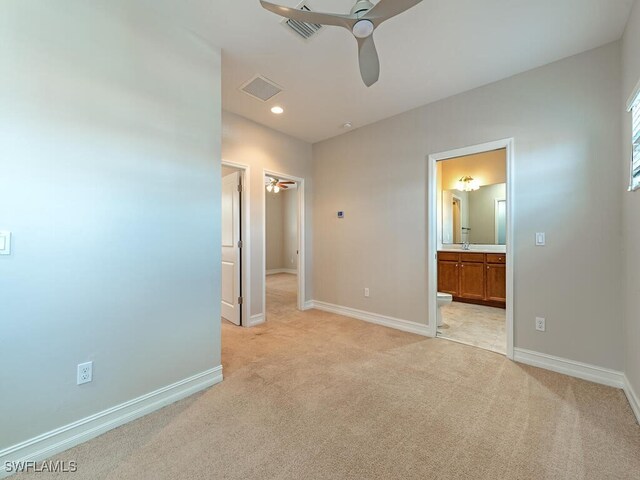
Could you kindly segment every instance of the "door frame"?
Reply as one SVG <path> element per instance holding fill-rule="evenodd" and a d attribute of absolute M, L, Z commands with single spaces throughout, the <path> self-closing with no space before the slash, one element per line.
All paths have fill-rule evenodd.
<path fill-rule="evenodd" d="M 262 213 L 263 230 L 262 235 L 262 252 L 263 256 L 262 269 L 262 309 L 264 314 L 265 322 L 267 320 L 266 301 L 266 191 L 264 187 L 264 180 L 266 176 L 276 177 L 281 180 L 292 181 L 296 182 L 297 186 L 298 214 L 297 212 L 298 230 L 298 243 L 297 280 L 298 284 L 297 293 L 297 307 L 300 311 L 305 310 L 305 202 L 305 182 L 304 178 L 291 175 L 266 169 L 263 169 L 262 181 L 263 185 L 261 186 L 263 190 Z"/>
<path fill-rule="evenodd" d="M 240 174 L 242 186 L 241 199 L 241 222 L 240 226 L 242 246 L 240 255 L 241 283 L 241 287 L 240 295 L 243 299 L 241 311 L 241 327 L 251 327 L 250 314 L 250 278 L 251 264 L 250 259 L 251 255 L 250 240 L 251 239 L 250 230 L 250 166 L 226 160 L 222 160 L 221 165 L 237 169 Z"/>
<path fill-rule="evenodd" d="M 453 158 L 483 153 L 495 150 L 506 149 L 506 177 L 507 183 L 506 194 L 507 208 L 506 217 L 507 221 L 506 234 L 506 328 L 507 344 L 506 355 L 509 359 L 514 360 L 514 267 L 515 263 L 514 234 L 514 168 L 515 150 L 513 137 L 481 144 L 475 145 L 428 155 L 428 169 L 427 190 L 428 204 L 427 217 L 428 235 L 427 248 L 428 270 L 428 293 L 429 303 L 428 314 L 429 336 L 437 337 L 437 247 L 438 243 L 437 234 L 437 162 Z"/>

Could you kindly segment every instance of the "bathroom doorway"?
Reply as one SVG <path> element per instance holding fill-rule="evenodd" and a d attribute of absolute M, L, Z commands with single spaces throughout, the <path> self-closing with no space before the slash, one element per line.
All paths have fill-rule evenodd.
<path fill-rule="evenodd" d="M 510 243 L 513 237 L 512 205 L 513 140 L 511 139 L 429 155 L 428 213 L 429 225 L 428 253 L 429 263 L 429 323 L 432 336 L 489 350 L 513 358 L 513 250 Z"/>

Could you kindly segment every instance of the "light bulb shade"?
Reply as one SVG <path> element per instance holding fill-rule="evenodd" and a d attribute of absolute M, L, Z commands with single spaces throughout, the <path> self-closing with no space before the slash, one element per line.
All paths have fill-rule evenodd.
<path fill-rule="evenodd" d="M 280 187 L 276 185 L 277 186 L 273 187 L 273 192 L 275 193 L 279 193 L 280 189 Z"/>
<path fill-rule="evenodd" d="M 365 19 L 359 21 L 353 26 L 352 31 L 355 37 L 361 39 L 367 38 L 373 33 L 374 29 L 374 24 L 370 21 Z"/>
<path fill-rule="evenodd" d="M 273 185 L 269 184 L 266 188 L 268 192 L 272 192 L 274 188 Z"/>
<path fill-rule="evenodd" d="M 463 176 L 457 183 L 457 190 L 465 192 L 469 192 L 479 190 L 480 186 L 479 181 L 470 176 Z"/>

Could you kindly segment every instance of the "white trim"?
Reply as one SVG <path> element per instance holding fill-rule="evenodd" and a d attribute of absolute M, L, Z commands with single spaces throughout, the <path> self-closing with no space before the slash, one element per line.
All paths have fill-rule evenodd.
<path fill-rule="evenodd" d="M 624 388 L 624 374 L 621 372 L 601 367 L 580 362 L 520 348 L 515 348 L 514 361 L 521 363 L 537 367 L 578 378 L 605 385 L 618 388 Z"/>
<path fill-rule="evenodd" d="M 626 104 L 627 108 L 627 112 L 631 112 L 631 111 L 639 97 L 640 97 L 640 80 L 632 92 Z"/>
<path fill-rule="evenodd" d="M 298 252 L 297 271 L 298 281 L 297 302 L 298 310 L 304 310 L 305 304 L 305 202 L 305 182 L 304 178 L 273 171 L 267 169 L 263 169 L 263 183 L 266 176 L 276 177 L 282 180 L 293 181 L 297 183 L 298 207 Z M 262 197 L 262 220 L 263 224 L 262 239 L 262 254 L 263 258 L 262 267 L 262 278 L 264 279 L 267 275 L 266 264 L 266 189 Z M 266 309 L 266 282 L 263 280 L 262 299 L 262 308 L 265 320 L 267 320 Z"/>
<path fill-rule="evenodd" d="M 303 310 L 306 311 L 314 308 L 314 304 L 313 300 L 308 300 L 310 301 L 305 301 Z"/>
<path fill-rule="evenodd" d="M 506 356 L 510 359 L 514 359 L 514 277 L 515 251 L 513 243 L 515 230 L 514 211 L 514 171 L 515 147 L 513 137 L 483 144 L 428 155 L 428 174 L 427 193 L 428 199 L 427 222 L 428 239 L 427 243 L 428 281 L 428 317 L 430 336 L 436 337 L 437 331 L 436 323 L 437 315 L 437 248 L 438 244 L 437 233 L 437 162 L 452 158 L 476 154 L 506 148 L 506 177 L 507 181 L 506 198 L 507 202 L 506 263 L 506 292 L 507 296 L 506 307 L 506 322 L 507 352 Z"/>
<path fill-rule="evenodd" d="M 425 336 L 430 336 L 430 330 L 428 325 L 422 324 L 415 322 L 386 316 L 370 312 L 363 311 L 348 307 L 336 305 L 321 301 L 313 300 L 311 303 L 313 308 L 324 311 L 348 317 L 391 328 L 407 332 Z"/>
<path fill-rule="evenodd" d="M 246 327 L 252 327 L 265 323 L 265 317 L 263 313 L 259 313 L 259 314 L 252 315 L 247 323 Z"/>
<path fill-rule="evenodd" d="M 241 251 L 241 296 L 243 297 L 242 316 L 241 324 L 245 327 L 246 319 L 250 319 L 251 291 L 250 287 L 251 283 L 251 231 L 250 227 L 251 223 L 250 198 L 250 181 L 251 173 L 250 166 L 232 161 L 222 160 L 222 165 L 225 166 L 235 168 L 241 171 L 243 190 L 241 197 L 241 215 L 242 219 L 241 232 L 241 237 L 243 244 Z"/>
<path fill-rule="evenodd" d="M 34 461 L 40 461 L 87 441 L 108 431 L 152 412 L 181 399 L 219 383 L 223 380 L 222 366 L 218 366 L 113 407 L 42 434 L 0 451 L 0 479 L 9 475 L 4 468 L 5 462 Z"/>
<path fill-rule="evenodd" d="M 628 377 L 624 374 L 624 385 L 623 389 L 638 423 L 640 423 L 640 397 L 636 393 L 629 381 Z"/>
<path fill-rule="evenodd" d="M 282 268 L 280 269 L 276 269 L 266 270 L 266 274 L 267 276 L 272 275 L 284 273 L 290 274 L 297 275 L 297 269 L 290 269 Z"/>

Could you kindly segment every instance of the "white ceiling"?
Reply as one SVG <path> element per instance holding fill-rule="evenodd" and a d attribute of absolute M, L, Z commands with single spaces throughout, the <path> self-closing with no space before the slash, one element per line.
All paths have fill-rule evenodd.
<path fill-rule="evenodd" d="M 311 143 L 344 133 L 341 125 L 351 121 L 356 128 L 437 100 L 481 86 L 617 40 L 621 37 L 634 0 L 425 0 L 414 8 L 382 25 L 374 34 L 381 61 L 381 79 L 371 88 L 364 87 L 358 69 L 356 42 L 347 30 L 329 26 L 309 43 L 299 40 L 280 25 L 281 18 L 261 8 L 258 0 L 148 0 L 148 7 L 165 14 L 223 49 L 223 108 Z M 265 104 L 240 92 L 239 87 L 256 74 L 262 74 L 285 88 L 284 92 Z M 347 14 L 355 0 L 308 0 L 313 10 Z M 277 116 L 270 113 L 270 107 L 276 103 L 285 107 L 285 114 Z M 295 6 L 300 0 L 278 0 L 282 5 Z"/>

